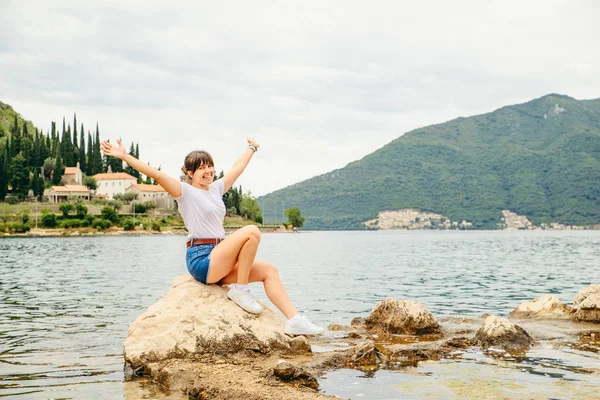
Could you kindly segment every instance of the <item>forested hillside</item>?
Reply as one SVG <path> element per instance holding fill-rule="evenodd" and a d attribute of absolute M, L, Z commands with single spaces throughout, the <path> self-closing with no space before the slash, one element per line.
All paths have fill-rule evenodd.
<path fill-rule="evenodd" d="M 494 229 L 502 216 L 500 210 L 507 209 L 528 217 L 533 223 L 556 222 L 573 225 L 587 225 L 600 223 L 600 99 L 580 101 L 567 96 L 552 94 L 523 104 L 507 106 L 490 113 L 455 120 L 414 130 L 403 135 L 382 148 L 344 167 L 299 183 L 259 198 L 264 205 L 284 200 L 286 206 L 299 207 L 306 218 L 305 227 L 309 229 L 361 229 L 363 222 L 377 217 L 378 211 L 411 208 L 442 214 L 455 221 L 468 220 L 477 229 Z"/>
<path fill-rule="evenodd" d="M 45 187 L 60 183 L 66 167 L 74 167 L 79 163 L 82 172 L 88 176 L 107 171 L 109 165 L 113 172 L 125 171 L 136 177 L 141 183 L 142 179 L 138 172 L 128 167 L 124 168 L 122 162 L 115 158 L 103 158 L 100 149 L 100 136 L 98 124 L 95 125 L 94 134 L 89 130 L 85 131 L 83 123 L 78 124 L 76 115 L 74 115 L 72 125 L 63 118 L 61 127 L 57 127 L 55 122 L 51 122 L 51 127 L 45 134 L 31 123 L 22 118 L 10 105 L 0 102 L 0 201 L 4 201 L 8 194 L 14 201 L 27 197 L 30 188 L 35 196 L 42 196 Z M 139 157 L 139 146 L 131 143 L 129 153 Z"/>

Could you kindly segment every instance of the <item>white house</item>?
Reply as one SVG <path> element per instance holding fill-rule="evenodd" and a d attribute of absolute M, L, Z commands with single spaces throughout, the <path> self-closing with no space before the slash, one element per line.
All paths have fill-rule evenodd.
<path fill-rule="evenodd" d="M 110 199 L 113 199 L 115 194 L 119 193 L 124 194 L 127 188 L 136 183 L 138 179 L 124 172 L 108 173 L 102 173 L 94 175 L 94 179 L 96 180 L 97 184 L 96 194 L 105 195 Z"/>
<path fill-rule="evenodd" d="M 137 183 L 130 186 L 126 189 L 126 192 L 138 193 L 138 201 L 142 202 L 149 201 L 155 201 L 157 205 L 157 208 L 170 209 L 175 207 L 175 202 L 172 196 L 168 194 L 162 186 L 158 185 L 138 184 Z"/>

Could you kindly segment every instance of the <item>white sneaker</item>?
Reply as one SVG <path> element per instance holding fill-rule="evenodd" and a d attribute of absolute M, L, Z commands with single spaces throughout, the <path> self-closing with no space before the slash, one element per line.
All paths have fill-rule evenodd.
<path fill-rule="evenodd" d="M 297 315 L 291 319 L 286 321 L 285 330 L 284 332 L 289 335 L 316 335 L 321 334 L 326 330 L 323 328 L 315 325 L 309 321 L 306 317 Z"/>
<path fill-rule="evenodd" d="M 246 284 L 245 288 L 241 289 L 235 284 L 231 284 L 230 289 L 227 294 L 227 297 L 233 301 L 239 306 L 246 311 L 250 313 L 256 314 L 260 314 L 262 312 L 262 308 L 254 298 L 249 288 Z"/>

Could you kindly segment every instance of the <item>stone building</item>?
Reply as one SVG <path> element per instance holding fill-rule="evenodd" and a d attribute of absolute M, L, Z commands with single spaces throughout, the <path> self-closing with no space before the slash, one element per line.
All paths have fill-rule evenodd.
<path fill-rule="evenodd" d="M 172 196 L 168 194 L 162 186 L 158 185 L 139 184 L 135 183 L 137 184 L 133 184 L 126 189 L 126 192 L 138 193 L 138 199 L 137 201 L 141 202 L 152 201 L 156 202 L 157 208 L 170 209 L 175 207 L 175 202 Z"/>

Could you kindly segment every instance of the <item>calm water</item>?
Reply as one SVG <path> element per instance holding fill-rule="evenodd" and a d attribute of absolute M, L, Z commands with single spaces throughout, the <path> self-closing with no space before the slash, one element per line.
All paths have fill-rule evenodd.
<path fill-rule="evenodd" d="M 600 283 L 600 232 L 586 231 L 555 232 L 308 232 L 294 235 L 264 234 L 258 256 L 276 264 L 297 307 L 318 324 L 347 323 L 356 316 L 365 316 L 377 302 L 388 297 L 419 300 L 438 317 L 449 315 L 478 316 L 485 312 L 505 316 L 521 302 L 549 293 L 558 295 L 563 302 L 571 303 L 576 293 L 591 283 Z M 166 293 L 174 276 L 185 273 L 183 236 L 158 236 L 132 237 L 38 238 L 0 238 L 0 395 L 26 399 L 69 398 L 131 398 L 123 381 L 122 347 L 129 326 L 140 313 Z M 525 368 L 515 368 L 516 364 L 496 365 L 504 374 L 493 373 L 484 366 L 494 364 L 477 353 L 467 354 L 461 363 L 422 363 L 413 370 L 400 372 L 380 371 L 369 377 L 357 371 L 335 371 L 321 381 L 323 392 L 356 399 L 377 398 L 451 398 L 456 395 L 478 396 L 469 392 L 469 381 L 493 376 L 490 385 L 497 384 L 501 398 L 510 385 L 521 385 L 524 391 L 548 398 L 556 384 L 569 395 L 571 383 L 577 382 L 588 391 L 600 393 L 599 374 L 578 374 L 560 365 L 589 368 L 600 365 L 598 354 L 567 353 L 542 346 L 525 363 Z M 261 300 L 269 304 L 259 285 L 253 290 Z M 431 379 L 446 382 L 432 390 Z M 455 374 L 460 370 L 462 376 L 457 384 Z M 454 384 L 464 387 L 453 390 Z"/>

